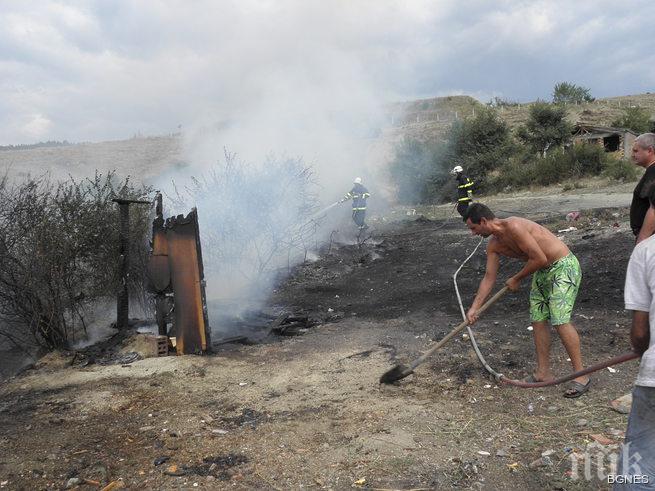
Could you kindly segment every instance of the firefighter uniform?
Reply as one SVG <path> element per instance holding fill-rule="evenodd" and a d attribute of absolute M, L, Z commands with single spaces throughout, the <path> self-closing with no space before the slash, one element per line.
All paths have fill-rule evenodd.
<path fill-rule="evenodd" d="M 456 179 L 458 184 L 457 188 L 458 192 L 457 209 L 458 213 L 463 217 L 468 209 L 469 204 L 472 202 L 473 197 L 473 193 L 472 189 L 474 182 L 462 172 L 457 172 Z"/>
<path fill-rule="evenodd" d="M 353 188 L 344 196 L 344 200 L 352 199 L 352 218 L 356 225 L 361 229 L 369 228 L 368 227 L 365 222 L 366 208 L 366 201 L 370 194 L 367 189 L 359 182 L 355 182 Z"/>

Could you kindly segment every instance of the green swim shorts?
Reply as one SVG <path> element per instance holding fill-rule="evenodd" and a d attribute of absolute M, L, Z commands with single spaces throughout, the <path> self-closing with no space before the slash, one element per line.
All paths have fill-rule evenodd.
<path fill-rule="evenodd" d="M 554 326 L 569 323 L 581 280 L 582 275 L 579 263 L 574 254 L 570 253 L 568 255 L 556 261 L 548 267 L 537 271 L 533 275 L 530 296 L 530 312 L 532 321 L 549 321 Z"/>

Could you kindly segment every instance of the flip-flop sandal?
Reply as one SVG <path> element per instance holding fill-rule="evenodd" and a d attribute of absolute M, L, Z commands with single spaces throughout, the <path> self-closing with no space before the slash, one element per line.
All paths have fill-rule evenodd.
<path fill-rule="evenodd" d="M 582 384 L 576 381 L 572 381 L 567 391 L 562 395 L 566 398 L 577 398 L 579 397 L 588 391 L 591 384 L 591 380 L 590 378 L 586 384 Z"/>

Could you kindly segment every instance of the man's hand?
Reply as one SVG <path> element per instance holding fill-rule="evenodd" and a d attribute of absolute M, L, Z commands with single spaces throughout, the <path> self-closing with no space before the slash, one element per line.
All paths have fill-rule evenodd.
<path fill-rule="evenodd" d="M 466 317 L 469 324 L 472 325 L 479 319 L 478 310 L 479 309 L 471 307 L 468 311 Z"/>
<path fill-rule="evenodd" d="M 515 279 L 515 277 L 512 277 L 507 280 L 505 284 L 508 288 L 509 290 L 514 292 L 518 290 L 520 285 L 520 280 Z"/>

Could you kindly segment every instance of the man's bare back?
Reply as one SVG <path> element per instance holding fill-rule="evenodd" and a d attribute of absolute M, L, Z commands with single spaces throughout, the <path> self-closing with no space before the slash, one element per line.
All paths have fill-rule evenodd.
<path fill-rule="evenodd" d="M 506 219 L 498 219 L 489 211 L 490 215 L 489 219 L 483 218 L 477 224 L 467 217 L 466 224 L 473 234 L 485 237 L 493 236 L 487 247 L 487 263 L 486 272 L 472 306 L 473 311 L 476 311 L 490 292 L 495 281 L 499 266 L 499 255 L 520 259 L 525 263 L 522 269 L 506 281 L 509 290 L 516 291 L 523 279 L 538 270 L 546 268 L 570 253 L 568 247 L 548 230 L 535 222 L 520 217 L 510 217 Z"/>
<path fill-rule="evenodd" d="M 501 255 L 519 259 L 525 262 L 529 259 L 530 251 L 522 249 L 523 241 L 517 240 L 517 236 L 527 233 L 532 237 L 545 256 L 549 265 L 568 255 L 570 251 L 566 245 L 551 232 L 544 227 L 532 221 L 523 218 L 515 217 L 510 217 L 506 219 L 498 219 L 496 223 L 499 225 L 499 229 L 492 233 L 493 236 L 488 245 L 488 251 L 495 252 Z"/>

